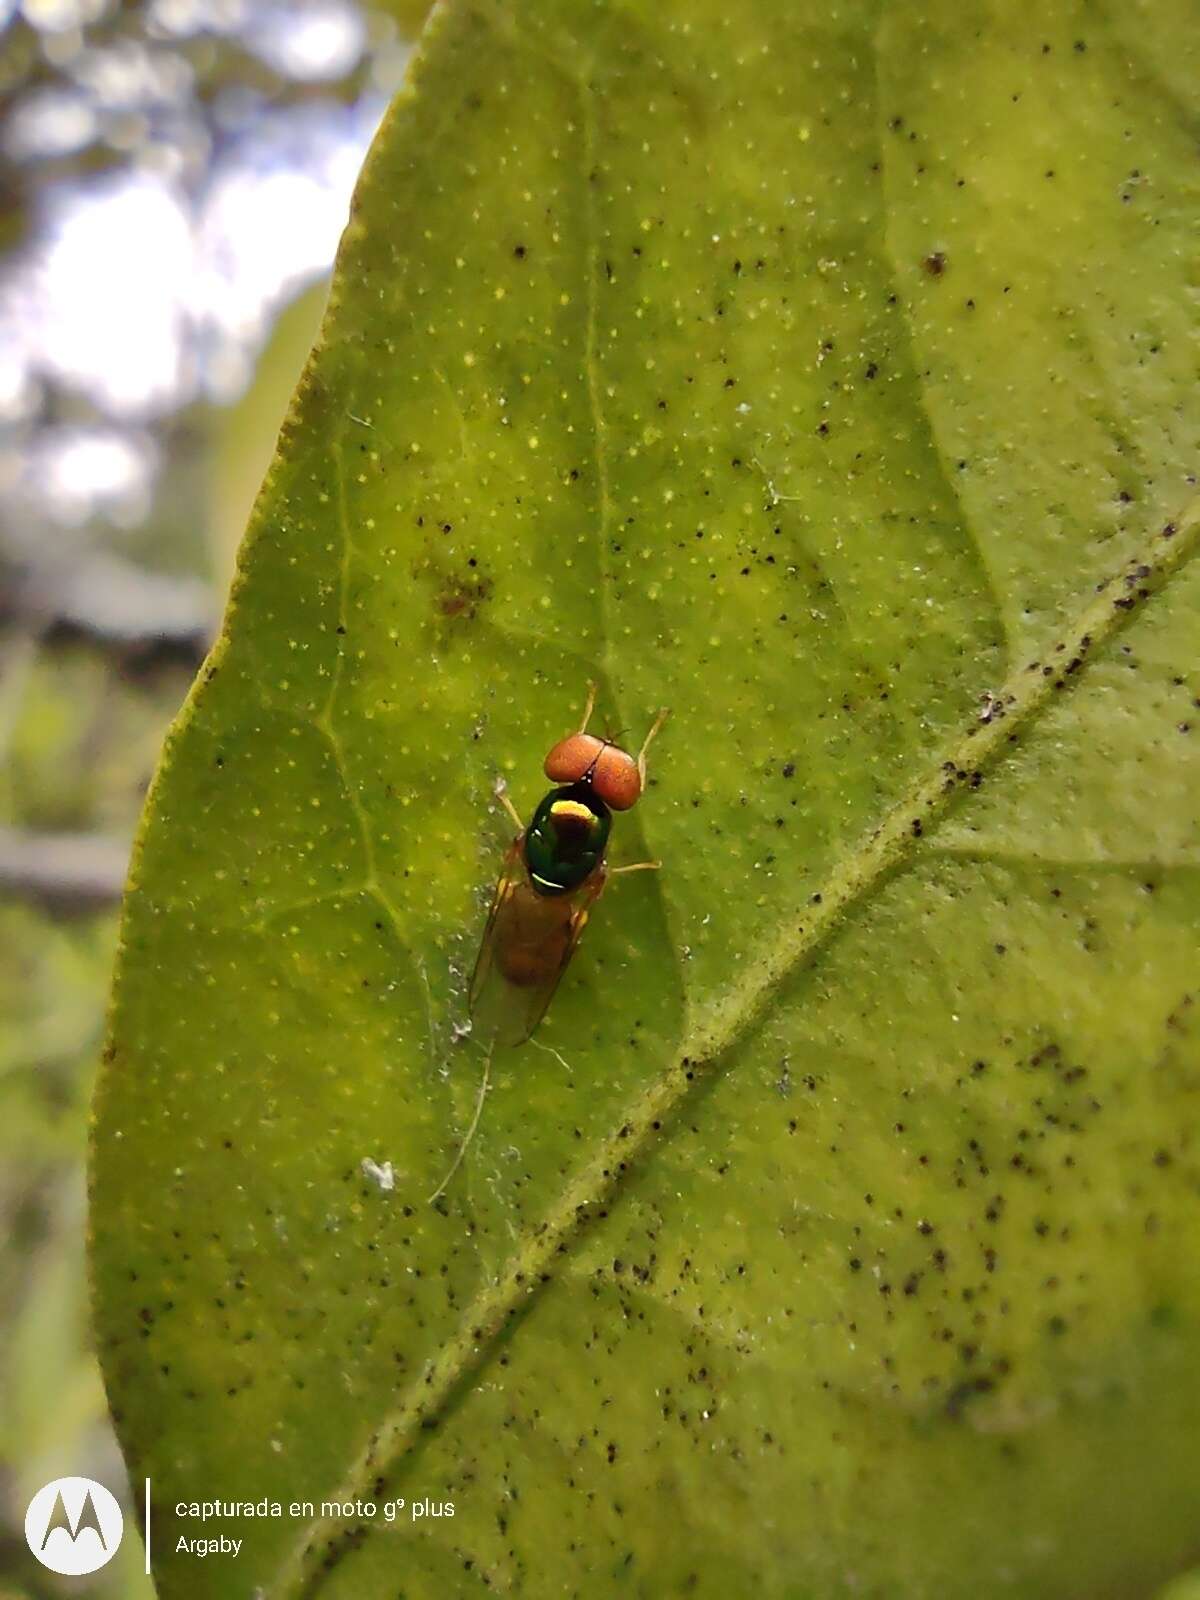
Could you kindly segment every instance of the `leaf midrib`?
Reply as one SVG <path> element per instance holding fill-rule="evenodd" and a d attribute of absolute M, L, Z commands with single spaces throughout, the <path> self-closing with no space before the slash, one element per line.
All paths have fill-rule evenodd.
<path fill-rule="evenodd" d="M 368 1497 L 371 1483 L 392 1472 L 422 1428 L 428 1428 L 492 1354 L 498 1336 L 550 1277 L 554 1259 L 575 1242 L 631 1167 L 671 1122 L 695 1086 L 717 1069 L 725 1052 L 751 1032 L 782 985 L 820 950 L 853 909 L 885 881 L 909 864 L 927 833 L 1060 694 L 1067 693 L 1085 676 L 1087 664 L 1194 554 L 1200 541 L 1200 501 L 1195 501 L 1175 524 L 1169 523 L 1097 590 L 1042 658 L 1021 664 L 995 694 L 1008 711 L 986 723 L 976 720 L 951 741 L 869 835 L 833 870 L 816 899 L 770 948 L 745 965 L 736 984 L 696 1018 L 672 1062 L 637 1095 L 618 1124 L 573 1177 L 537 1229 L 527 1234 L 503 1273 L 476 1296 L 455 1335 L 429 1363 L 398 1405 L 382 1419 L 331 1499 L 343 1503 Z M 314 1595 L 341 1555 L 352 1547 L 353 1526 L 340 1519 L 314 1519 L 305 1529 L 268 1592 L 276 1600 Z"/>

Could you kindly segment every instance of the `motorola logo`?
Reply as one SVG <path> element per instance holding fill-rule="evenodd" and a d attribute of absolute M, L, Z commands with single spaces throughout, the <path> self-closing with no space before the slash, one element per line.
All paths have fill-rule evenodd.
<path fill-rule="evenodd" d="M 43 1566 L 57 1573 L 72 1576 L 91 1574 L 107 1564 L 119 1548 L 123 1532 L 123 1516 L 116 1499 L 104 1485 L 85 1477 L 65 1477 L 46 1484 L 32 1498 L 25 1517 L 25 1538 L 32 1553 Z"/>

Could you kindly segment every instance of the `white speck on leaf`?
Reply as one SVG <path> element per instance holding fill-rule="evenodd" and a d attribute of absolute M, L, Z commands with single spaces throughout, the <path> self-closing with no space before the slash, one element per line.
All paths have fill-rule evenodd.
<path fill-rule="evenodd" d="M 383 1193 L 391 1193 L 395 1187 L 395 1176 L 392 1164 L 389 1160 L 379 1164 L 369 1157 L 364 1157 L 360 1164 L 363 1175 L 375 1182 Z"/>

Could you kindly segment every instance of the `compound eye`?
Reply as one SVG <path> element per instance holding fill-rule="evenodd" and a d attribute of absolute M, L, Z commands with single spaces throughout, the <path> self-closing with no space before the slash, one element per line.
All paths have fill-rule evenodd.
<path fill-rule="evenodd" d="M 544 762 L 544 771 L 547 778 L 556 783 L 572 783 L 580 781 L 588 772 L 604 748 L 603 743 L 597 736 L 585 733 L 575 733 L 558 742 L 549 752 Z"/>
<path fill-rule="evenodd" d="M 627 752 L 609 744 L 601 751 L 590 780 L 594 792 L 612 811 L 624 811 L 635 805 L 641 794 L 641 779 L 636 761 Z"/>

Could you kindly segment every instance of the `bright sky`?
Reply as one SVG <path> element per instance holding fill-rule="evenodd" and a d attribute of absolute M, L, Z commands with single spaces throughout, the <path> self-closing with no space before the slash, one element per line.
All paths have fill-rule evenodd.
<path fill-rule="evenodd" d="M 219 152 L 198 191 L 190 184 L 186 141 L 196 128 L 171 125 L 172 108 L 185 96 L 187 63 L 168 49 L 137 45 L 107 50 L 75 50 L 69 87 L 39 88 L 17 107 L 0 135 L 13 155 L 62 153 L 89 143 L 101 125 L 110 145 L 121 136 L 123 117 L 148 118 L 156 133 L 147 159 L 52 189 L 30 245 L 0 273 L 0 427 L 10 424 L 9 445 L 0 444 L 0 496 L 18 496 L 57 523 L 77 523 L 91 505 L 122 523 L 144 512 L 157 461 L 148 435 L 138 427 L 198 396 L 228 400 L 243 387 L 279 304 L 330 266 L 346 218 L 354 180 L 386 101 L 382 91 L 349 106 L 323 99 L 271 111 L 231 101 Z M 237 32 L 244 46 L 293 79 L 323 80 L 341 77 L 358 62 L 367 43 L 363 17 L 347 0 L 156 0 L 152 14 L 163 39 L 199 31 Z M 21 423 L 36 413 L 45 378 L 91 401 L 113 422 L 40 428 L 33 452 Z M 99 0 L 24 0 L 23 11 L 55 40 L 94 12 Z"/>

